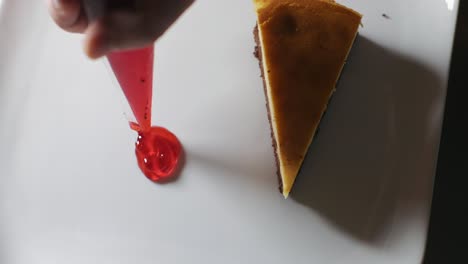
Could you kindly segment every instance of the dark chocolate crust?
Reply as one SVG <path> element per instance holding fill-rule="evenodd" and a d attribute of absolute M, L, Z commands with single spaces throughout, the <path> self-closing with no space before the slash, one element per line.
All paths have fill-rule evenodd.
<path fill-rule="evenodd" d="M 263 57 L 261 45 L 259 37 L 258 25 L 255 25 L 253 32 L 256 45 L 254 51 L 254 56 L 258 59 L 261 72 L 261 76 L 263 83 L 264 92 L 265 94 L 266 104 L 268 115 L 268 119 L 270 126 L 272 145 L 274 152 L 275 160 L 277 171 L 277 175 L 279 186 L 279 190 L 282 194 L 283 190 L 283 184 L 280 170 L 279 165 L 279 160 L 277 150 L 277 143 L 274 135 L 272 122 L 272 118 L 269 105 L 266 83 L 265 78 L 265 74 L 263 66 Z"/>

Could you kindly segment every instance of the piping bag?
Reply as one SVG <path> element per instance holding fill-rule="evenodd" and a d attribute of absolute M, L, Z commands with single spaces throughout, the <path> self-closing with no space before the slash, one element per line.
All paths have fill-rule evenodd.
<path fill-rule="evenodd" d="M 180 157 L 182 153 L 182 147 L 177 137 L 168 130 L 159 126 L 152 126 L 151 122 L 153 83 L 154 49 L 154 44 L 138 49 L 112 52 L 106 56 L 108 63 L 117 82 L 124 94 L 132 113 L 125 113 L 129 119 L 130 127 L 139 134 L 135 146 L 135 152 L 138 164 L 141 170 L 147 178 L 154 182 L 166 182 L 173 179 L 178 168 Z M 111 11 L 126 8 L 131 9 L 134 4 L 135 0 L 84 0 L 83 4 L 89 23 Z"/>

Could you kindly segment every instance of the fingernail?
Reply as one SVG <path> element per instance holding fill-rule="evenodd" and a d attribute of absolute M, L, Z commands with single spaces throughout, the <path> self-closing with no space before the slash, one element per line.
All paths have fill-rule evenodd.
<path fill-rule="evenodd" d="M 91 47 L 85 44 L 84 47 L 84 51 L 87 57 L 91 59 L 98 59 L 104 55 L 105 50 L 99 47 Z"/>
<path fill-rule="evenodd" d="M 100 58 L 109 52 L 109 47 L 105 42 L 99 41 L 95 41 L 94 43 L 90 43 L 90 42 L 85 43 L 85 52 L 88 57 L 92 59 L 98 59 Z"/>

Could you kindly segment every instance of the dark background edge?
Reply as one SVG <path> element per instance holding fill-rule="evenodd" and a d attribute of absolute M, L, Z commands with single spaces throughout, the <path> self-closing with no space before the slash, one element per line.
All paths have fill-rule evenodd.
<path fill-rule="evenodd" d="M 468 85 L 468 1 L 460 0 L 458 16 L 449 77 L 444 120 L 437 167 L 429 228 L 425 254 L 423 264 L 449 263 L 468 263 L 468 139 L 468 102 L 465 98 L 465 92 Z"/>

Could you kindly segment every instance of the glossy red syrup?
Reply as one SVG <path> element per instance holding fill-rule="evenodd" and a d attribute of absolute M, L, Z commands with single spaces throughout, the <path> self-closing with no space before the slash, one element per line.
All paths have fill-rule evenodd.
<path fill-rule="evenodd" d="M 182 146 L 176 136 L 163 127 L 151 126 L 152 93 L 153 83 L 154 47 L 150 46 L 142 49 L 112 53 L 107 56 L 112 69 L 123 91 L 135 117 L 136 123 L 131 122 L 130 125 L 132 129 L 138 132 L 138 137 L 135 151 L 138 164 L 141 170 L 147 178 L 155 182 L 162 182 L 172 179 L 177 169 L 182 150 Z"/>
<path fill-rule="evenodd" d="M 176 136 L 166 129 L 161 127 L 152 127 L 148 130 L 144 131 L 139 131 L 136 146 L 136 155 L 139 167 L 148 179 L 157 182 L 170 180 L 177 168 L 182 147 Z"/>
<path fill-rule="evenodd" d="M 115 52 L 108 55 L 108 59 L 112 69 L 124 93 L 137 122 L 143 130 L 145 129 L 149 129 L 151 125 L 151 120 L 153 81 L 154 49 L 153 46 L 142 49 L 118 52 Z"/>

